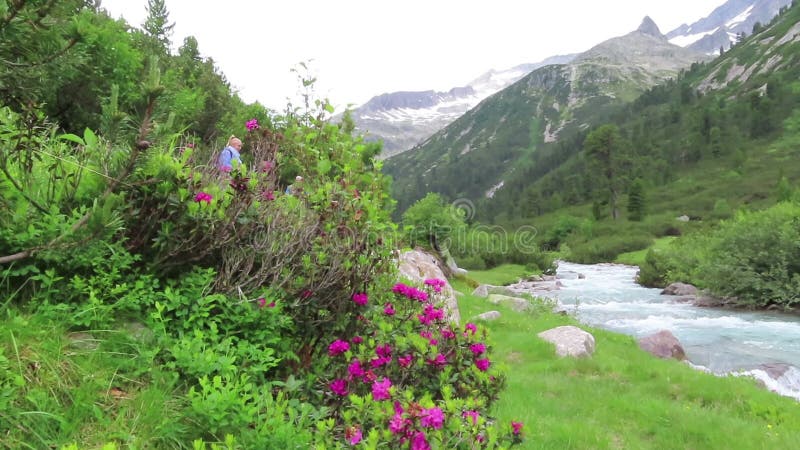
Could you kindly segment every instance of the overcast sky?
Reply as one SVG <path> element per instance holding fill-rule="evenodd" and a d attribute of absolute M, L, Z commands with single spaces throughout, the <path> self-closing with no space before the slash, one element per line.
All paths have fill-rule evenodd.
<path fill-rule="evenodd" d="M 172 38 L 175 49 L 190 35 L 197 37 L 202 56 L 211 57 L 246 102 L 259 101 L 272 109 L 283 110 L 287 97 L 295 97 L 299 84 L 291 69 L 306 60 L 318 80 L 315 90 L 319 96 L 329 98 L 335 105 L 360 104 L 375 95 L 393 91 L 444 90 L 465 85 L 490 69 L 505 69 L 519 64 L 537 62 L 551 55 L 581 52 L 604 40 L 635 30 L 645 15 L 650 15 L 664 34 L 683 23 L 691 23 L 707 15 L 726 0 L 515 0 L 401 0 L 291 0 L 269 1 L 243 0 L 166 0 L 170 20 L 176 24 Z M 114 17 L 124 17 L 132 26 L 141 26 L 146 16 L 146 0 L 102 0 L 102 5 Z"/>

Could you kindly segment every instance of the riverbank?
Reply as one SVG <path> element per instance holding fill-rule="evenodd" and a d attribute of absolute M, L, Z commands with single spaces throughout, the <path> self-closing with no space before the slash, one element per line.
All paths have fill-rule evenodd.
<path fill-rule="evenodd" d="M 463 321 L 491 309 L 500 312 L 500 319 L 486 323 L 497 362 L 507 368 L 507 386 L 494 410 L 499 420 L 515 417 L 524 421 L 526 438 L 523 448 L 594 448 L 711 449 L 796 448 L 800 446 L 800 408 L 794 400 L 771 393 L 750 378 L 718 377 L 695 370 L 681 362 L 660 360 L 639 349 L 632 337 L 580 324 L 572 316 L 555 314 L 544 307 L 521 313 L 471 295 L 472 287 L 464 281 L 453 281 L 454 288 L 463 293 L 458 299 Z M 594 334 L 597 352 L 589 359 L 556 358 L 552 345 L 537 338 L 536 333 L 561 325 L 576 325 Z"/>

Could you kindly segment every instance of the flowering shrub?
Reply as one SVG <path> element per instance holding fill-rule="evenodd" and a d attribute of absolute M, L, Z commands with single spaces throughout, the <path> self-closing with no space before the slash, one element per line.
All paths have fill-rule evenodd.
<path fill-rule="evenodd" d="M 490 360 L 486 331 L 471 323 L 459 327 L 449 322 L 440 303 L 440 291 L 444 280 L 426 280 L 422 289 L 402 283 L 396 283 L 388 294 L 373 294 L 370 304 L 358 294 L 353 296 L 353 302 L 361 306 L 357 328 L 352 336 L 341 336 L 328 342 L 327 364 L 324 368 L 329 377 L 320 381 L 325 392 L 325 404 L 334 410 L 333 417 L 321 424 L 317 438 L 325 447 L 365 444 L 369 447 L 382 446 L 418 449 L 441 448 L 497 448 L 521 442 L 522 423 L 516 422 L 498 427 L 486 413 L 504 385 L 504 376 L 495 369 Z"/>

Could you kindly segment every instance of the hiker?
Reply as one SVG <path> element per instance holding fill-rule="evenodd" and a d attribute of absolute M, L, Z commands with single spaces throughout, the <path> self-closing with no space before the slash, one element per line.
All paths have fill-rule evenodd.
<path fill-rule="evenodd" d="M 285 193 L 288 195 L 297 195 L 302 193 L 303 189 L 302 187 L 303 177 L 298 174 L 295 178 L 295 182 L 287 187 Z"/>
<path fill-rule="evenodd" d="M 229 172 L 233 169 L 234 161 L 236 162 L 237 166 L 242 164 L 240 152 L 242 147 L 242 141 L 233 135 L 229 139 L 226 147 L 221 152 L 218 159 L 218 168 L 224 172 Z"/>

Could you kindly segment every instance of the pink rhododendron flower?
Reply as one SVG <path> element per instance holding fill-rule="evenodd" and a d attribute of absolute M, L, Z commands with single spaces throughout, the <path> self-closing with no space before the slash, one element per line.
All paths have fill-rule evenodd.
<path fill-rule="evenodd" d="M 266 307 L 266 299 L 262 297 L 257 299 L 257 302 L 260 308 L 263 308 L 265 305 Z"/>
<path fill-rule="evenodd" d="M 423 330 L 419 332 L 419 334 L 420 336 L 426 339 L 429 339 L 433 337 L 433 335 L 431 331 L 425 330 Z"/>
<path fill-rule="evenodd" d="M 352 338 L 352 343 L 357 345 L 363 342 L 363 338 L 362 337 L 357 335 Z"/>
<path fill-rule="evenodd" d="M 348 366 L 348 373 L 353 377 L 362 377 L 365 373 L 362 367 L 361 363 L 358 359 L 354 359 L 352 363 Z"/>
<path fill-rule="evenodd" d="M 259 128 L 259 125 L 257 119 L 253 118 L 253 119 L 247 121 L 246 123 L 246 127 L 248 131 L 252 131 Z"/>
<path fill-rule="evenodd" d="M 276 302 L 274 300 L 270 302 L 267 306 L 267 307 L 272 308 L 274 308 L 276 306 Z"/>
<path fill-rule="evenodd" d="M 476 356 L 483 354 L 486 350 L 485 344 L 481 343 L 470 344 L 470 349 L 472 353 Z"/>
<path fill-rule="evenodd" d="M 362 441 L 362 432 L 360 428 L 356 426 L 351 426 L 353 427 L 348 427 L 345 431 L 345 437 L 351 445 L 355 445 Z"/>
<path fill-rule="evenodd" d="M 469 333 L 473 335 L 477 332 L 477 328 L 475 324 L 471 323 L 467 323 L 465 326 L 465 334 L 466 336 L 466 332 L 471 332 Z"/>
<path fill-rule="evenodd" d="M 386 400 L 390 399 L 390 389 L 392 384 L 389 378 L 384 377 L 381 381 L 375 381 L 372 385 L 372 392 L 374 400 Z"/>
<path fill-rule="evenodd" d="M 301 294 L 301 298 L 304 299 L 306 299 L 312 296 L 313 294 L 314 293 L 310 290 L 304 290 Z"/>
<path fill-rule="evenodd" d="M 333 393 L 340 396 L 344 396 L 348 394 L 347 388 L 347 384 L 346 380 L 340 379 L 336 379 L 330 383 L 329 387 Z"/>
<path fill-rule="evenodd" d="M 376 354 L 381 357 L 390 357 L 392 353 L 392 350 L 390 345 L 388 344 L 384 344 L 386 345 L 378 345 L 376 348 Z"/>
<path fill-rule="evenodd" d="M 479 412 L 474 410 L 469 410 L 462 413 L 462 417 L 471 419 L 471 421 L 473 425 L 477 425 L 479 416 Z"/>
<path fill-rule="evenodd" d="M 437 407 L 428 409 L 424 409 L 421 414 L 420 422 L 423 427 L 427 427 L 437 429 L 441 429 L 444 422 L 444 415 L 441 409 Z"/>
<path fill-rule="evenodd" d="M 429 344 L 432 346 L 437 346 L 439 342 L 437 339 L 433 338 L 429 340 Z"/>
<path fill-rule="evenodd" d="M 402 415 L 402 411 L 397 413 L 390 419 L 389 424 L 389 429 L 392 434 L 398 434 L 404 431 L 408 422 Z"/>
<path fill-rule="evenodd" d="M 424 282 L 425 285 L 431 286 L 434 290 L 435 292 L 440 293 L 442 289 L 445 285 L 447 281 L 440 279 L 426 279 Z"/>
<path fill-rule="evenodd" d="M 230 166 L 223 166 L 219 167 L 219 169 L 221 172 L 228 173 L 232 171 L 232 167 Z"/>
<path fill-rule="evenodd" d="M 479 359 L 475 361 L 475 366 L 481 371 L 485 371 L 489 369 L 490 363 L 489 359 Z"/>
<path fill-rule="evenodd" d="M 441 331 L 441 336 L 446 339 L 454 339 L 456 336 L 454 332 L 449 328 L 443 328 Z"/>
<path fill-rule="evenodd" d="M 196 202 L 205 202 L 206 204 L 210 204 L 210 203 L 213 198 L 210 194 L 203 192 L 199 192 L 195 195 L 194 200 Z"/>
<path fill-rule="evenodd" d="M 353 302 L 357 304 L 358 305 L 363 306 L 367 304 L 368 302 L 368 297 L 366 293 L 354 293 L 352 297 Z"/>
<path fill-rule="evenodd" d="M 406 285 L 403 283 L 397 283 L 392 290 L 395 293 L 400 294 L 410 299 L 416 300 L 422 302 L 427 301 L 428 297 L 427 293 L 416 288 L 411 286 Z"/>
<path fill-rule="evenodd" d="M 521 432 L 524 423 L 520 422 L 512 421 L 511 423 L 513 435 L 519 435 Z"/>
<path fill-rule="evenodd" d="M 425 433 L 421 431 L 417 431 L 413 436 L 411 442 L 411 450 L 430 450 L 431 448 L 429 444 L 426 439 Z"/>
<path fill-rule="evenodd" d="M 427 362 L 430 365 L 432 365 L 440 368 L 447 364 L 447 362 L 446 358 L 443 354 L 439 353 L 436 357 L 432 359 L 428 359 Z"/>
<path fill-rule="evenodd" d="M 393 316 L 395 313 L 396 312 L 391 303 L 387 303 L 384 308 L 384 314 L 388 316 Z"/>
<path fill-rule="evenodd" d="M 339 340 L 337 340 L 330 344 L 328 352 L 330 356 L 336 356 L 343 353 L 349 351 L 350 347 L 347 341 Z"/>
<path fill-rule="evenodd" d="M 188 148 L 195 148 L 195 144 L 193 143 L 187 143 L 186 146 Z"/>
<path fill-rule="evenodd" d="M 398 363 L 399 363 L 401 367 L 407 367 L 411 364 L 413 360 L 413 356 L 410 354 L 407 355 L 402 357 L 398 357 Z"/>
<path fill-rule="evenodd" d="M 371 367 L 376 368 L 378 368 L 384 365 L 387 365 L 391 363 L 392 359 L 391 357 L 379 357 L 377 358 L 373 358 L 370 362 Z"/>
<path fill-rule="evenodd" d="M 374 382 L 377 378 L 376 374 L 375 374 L 371 369 L 366 371 L 362 379 L 364 383 L 370 383 Z"/>
<path fill-rule="evenodd" d="M 262 198 L 265 200 L 270 201 L 274 201 L 275 197 L 273 191 L 266 190 L 262 192 Z"/>

